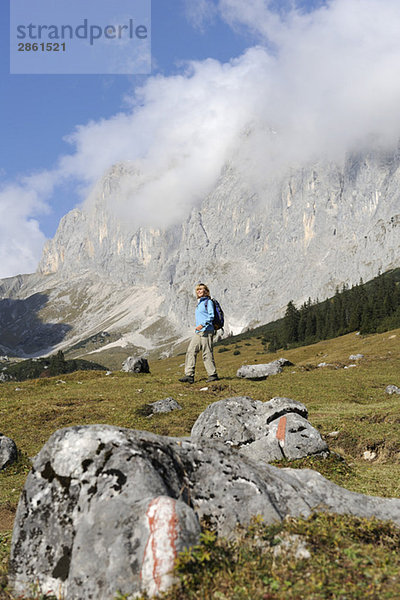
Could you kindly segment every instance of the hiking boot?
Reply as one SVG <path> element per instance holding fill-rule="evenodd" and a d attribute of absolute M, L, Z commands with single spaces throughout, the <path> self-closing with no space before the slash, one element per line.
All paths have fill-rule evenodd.
<path fill-rule="evenodd" d="M 181 382 L 193 384 L 194 382 L 194 376 L 185 376 L 179 379 L 180 383 Z"/>
<path fill-rule="evenodd" d="M 211 382 L 220 380 L 219 379 L 219 378 L 217 374 L 213 375 L 212 375 L 207 378 L 206 382 Z"/>

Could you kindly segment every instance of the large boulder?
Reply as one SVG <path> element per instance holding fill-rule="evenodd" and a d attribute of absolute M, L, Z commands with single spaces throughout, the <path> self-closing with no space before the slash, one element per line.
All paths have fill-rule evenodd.
<path fill-rule="evenodd" d="M 282 372 L 282 367 L 292 365 L 294 364 L 284 358 L 280 358 L 269 363 L 264 364 L 250 365 L 243 365 L 238 369 L 237 373 L 237 377 L 242 378 L 257 380 L 263 380 L 271 375 L 275 375 Z"/>
<path fill-rule="evenodd" d="M 42 593 L 55 593 L 58 598 L 111 600 L 119 590 L 122 594 L 132 594 L 145 591 L 152 595 L 168 587 L 172 581 L 171 572 L 177 552 L 198 542 L 200 530 L 198 518 L 188 500 L 187 493 L 182 488 L 184 482 L 182 468 L 170 446 L 177 444 L 148 434 L 105 426 L 67 428 L 56 432 L 34 460 L 16 516 L 10 564 L 10 575 L 16 594 L 28 594 L 32 584 L 37 582 Z"/>
<path fill-rule="evenodd" d="M 128 357 L 123 363 L 121 370 L 125 372 L 136 373 L 150 373 L 149 365 L 147 359 L 143 357 L 135 358 L 137 357 Z"/>
<path fill-rule="evenodd" d="M 171 567 L 178 551 L 197 542 L 200 530 L 198 521 L 206 517 L 220 535 L 231 536 L 237 524 L 248 524 L 252 516 L 261 515 L 267 524 L 282 521 L 286 516 L 307 517 L 316 509 L 391 520 L 400 525 L 400 499 L 375 498 L 347 491 L 309 470 L 280 469 L 254 461 L 217 441 L 177 439 L 104 425 L 66 428 L 53 434 L 35 459 L 21 496 L 15 520 L 9 568 L 9 581 L 16 595 L 29 595 L 34 583 L 42 594 L 52 593 L 67 600 L 111 600 L 118 591 L 131 597 L 139 593 L 157 594 L 172 583 Z"/>
<path fill-rule="evenodd" d="M 11 439 L 0 433 L 0 470 L 4 469 L 12 464 L 17 461 L 18 455 L 18 451 L 15 442 Z"/>
<path fill-rule="evenodd" d="M 308 415 L 307 408 L 300 402 L 287 398 L 277 397 L 268 402 L 260 402 L 247 397 L 234 397 L 213 403 L 199 416 L 192 429 L 191 435 L 193 439 L 199 440 L 203 438 L 215 439 L 233 447 L 250 458 L 267 462 L 284 458 L 291 460 L 318 454 L 329 454 L 327 445 L 318 432 L 307 420 Z"/>

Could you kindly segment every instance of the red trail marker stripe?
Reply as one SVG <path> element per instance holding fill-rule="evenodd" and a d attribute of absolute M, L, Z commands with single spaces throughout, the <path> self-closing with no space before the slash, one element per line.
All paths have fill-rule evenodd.
<path fill-rule="evenodd" d="M 146 590 L 151 596 L 163 590 L 173 568 L 177 553 L 176 546 L 178 535 L 179 523 L 175 508 L 176 503 L 174 499 L 165 496 L 155 498 L 150 502 L 146 515 L 149 531 L 149 535 L 145 549 L 140 576 L 142 580 L 146 579 Z"/>
<path fill-rule="evenodd" d="M 285 441 L 286 427 L 287 420 L 286 416 L 284 416 L 280 418 L 276 434 L 276 437 L 279 442 L 283 442 Z"/>

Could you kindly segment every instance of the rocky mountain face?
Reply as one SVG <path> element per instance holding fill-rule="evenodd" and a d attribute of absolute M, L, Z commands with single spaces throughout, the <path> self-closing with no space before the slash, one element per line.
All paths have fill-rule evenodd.
<path fill-rule="evenodd" d="M 114 165 L 97 185 L 84 209 L 74 209 L 62 219 L 54 239 L 48 242 L 36 273 L 0 281 L 0 351 L 7 354 L 39 355 L 56 348 L 76 346 L 84 352 L 88 349 L 120 347 L 141 351 L 155 348 L 167 351 L 191 331 L 195 301 L 192 288 L 200 280 L 206 282 L 225 310 L 228 330 L 237 333 L 247 327 L 267 322 L 282 315 L 288 301 L 303 302 L 310 297 L 322 299 L 334 293 L 337 286 L 365 281 L 388 269 L 400 266 L 400 152 L 390 153 L 379 151 L 347 156 L 342 165 L 322 163 L 293 170 L 261 191 L 255 189 L 230 163 L 226 165 L 214 188 L 182 222 L 165 228 L 138 227 L 124 223 L 113 215 L 112 205 L 126 181 L 131 181 L 131 189 L 140 186 L 140 175 L 130 163 Z"/>

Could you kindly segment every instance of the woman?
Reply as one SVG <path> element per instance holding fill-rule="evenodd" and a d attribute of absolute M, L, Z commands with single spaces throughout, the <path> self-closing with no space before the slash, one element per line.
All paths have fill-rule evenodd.
<path fill-rule="evenodd" d="M 179 379 L 180 382 L 194 383 L 195 366 L 198 353 L 201 349 L 204 365 L 208 374 L 207 382 L 217 381 L 219 379 L 217 373 L 213 353 L 213 339 L 215 331 L 213 323 L 214 317 L 214 305 L 211 299 L 209 288 L 204 283 L 200 283 L 196 286 L 195 290 L 198 301 L 195 312 L 195 321 L 196 323 L 195 332 L 191 340 L 186 354 L 185 365 L 185 376 Z"/>

